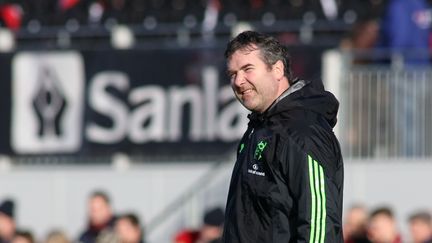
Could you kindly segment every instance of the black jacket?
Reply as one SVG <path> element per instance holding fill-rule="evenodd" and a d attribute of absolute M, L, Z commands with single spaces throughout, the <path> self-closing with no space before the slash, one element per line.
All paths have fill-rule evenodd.
<path fill-rule="evenodd" d="M 89 222 L 88 226 L 85 230 L 85 231 L 80 234 L 78 241 L 78 243 L 97 243 L 99 238 L 105 237 L 111 235 L 114 231 L 114 227 L 116 220 L 116 216 L 114 216 L 104 225 L 97 226 L 93 225 Z"/>
<path fill-rule="evenodd" d="M 296 242 L 337 243 L 342 242 L 342 221 L 343 163 L 339 144 L 332 130 L 336 122 L 338 102 L 332 94 L 325 91 L 321 82 L 308 82 L 300 80 L 293 85 L 263 114 L 249 114 L 250 123 L 238 147 L 237 160 L 233 170 L 227 203 L 223 243 L 281 243 Z"/>

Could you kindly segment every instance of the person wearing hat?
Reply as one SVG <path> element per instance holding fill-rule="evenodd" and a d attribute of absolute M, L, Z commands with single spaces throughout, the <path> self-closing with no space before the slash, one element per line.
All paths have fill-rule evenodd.
<path fill-rule="evenodd" d="M 223 234 L 224 213 L 222 209 L 220 208 L 214 208 L 209 210 L 204 214 L 203 223 L 202 227 L 200 228 L 199 237 L 196 242 L 199 243 L 212 243 L 221 242 L 222 232 Z"/>
<path fill-rule="evenodd" d="M 14 203 L 11 199 L 6 199 L 0 206 L 0 243 L 10 243 L 12 240 L 15 234 L 16 228 L 16 226 L 14 218 Z"/>
<path fill-rule="evenodd" d="M 186 229 L 182 230 L 175 235 L 174 240 L 175 243 L 217 243 L 222 242 L 221 239 L 223 231 L 224 213 L 222 209 L 217 207 L 218 208 L 213 208 L 209 210 L 204 213 L 203 222 L 200 228 L 196 229 Z"/>

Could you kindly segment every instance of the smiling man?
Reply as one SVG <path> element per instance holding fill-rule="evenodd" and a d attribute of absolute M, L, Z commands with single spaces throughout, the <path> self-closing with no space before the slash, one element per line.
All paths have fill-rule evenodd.
<path fill-rule="evenodd" d="M 223 241 L 227 243 L 271 243 L 290 242 L 337 243 L 342 242 L 342 225 L 343 163 L 339 144 L 332 130 L 336 122 L 338 102 L 332 94 L 324 90 L 321 82 L 310 82 L 294 78 L 291 69 L 291 62 L 286 47 L 282 46 L 275 38 L 251 31 L 245 31 L 229 42 L 225 54 L 228 72 L 233 90 L 238 100 L 250 111 L 248 128 L 239 144 L 236 163 L 233 170 L 227 203 Z"/>

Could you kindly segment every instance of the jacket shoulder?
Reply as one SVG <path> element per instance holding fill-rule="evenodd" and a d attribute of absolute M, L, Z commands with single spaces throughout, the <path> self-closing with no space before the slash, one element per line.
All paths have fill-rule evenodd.
<path fill-rule="evenodd" d="M 291 112 L 290 117 L 281 120 L 281 124 L 276 132 L 280 137 L 279 143 L 284 146 L 286 151 L 289 153 L 300 153 L 304 156 L 310 155 L 315 159 L 323 163 L 330 161 L 339 161 L 341 156 L 339 144 L 333 132 L 331 127 L 323 117 L 315 113 L 302 110 Z"/>

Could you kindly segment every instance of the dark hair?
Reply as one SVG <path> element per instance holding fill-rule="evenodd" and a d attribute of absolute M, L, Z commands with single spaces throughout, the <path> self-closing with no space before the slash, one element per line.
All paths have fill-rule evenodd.
<path fill-rule="evenodd" d="M 420 211 L 415 213 L 411 215 L 410 214 L 409 221 L 411 222 L 415 220 L 419 220 L 428 224 L 431 224 L 432 222 L 432 218 L 430 213 L 426 211 Z"/>
<path fill-rule="evenodd" d="M 371 218 L 376 216 L 379 215 L 384 215 L 390 218 L 394 218 L 393 212 L 391 208 L 387 207 L 381 207 L 376 209 L 371 213 L 370 218 L 371 216 Z"/>
<path fill-rule="evenodd" d="M 120 215 L 117 220 L 124 219 L 128 220 L 132 225 L 136 227 L 140 227 L 140 223 L 139 219 L 137 215 L 133 213 L 127 213 Z"/>
<path fill-rule="evenodd" d="M 110 199 L 108 195 L 105 191 L 101 190 L 97 190 L 95 191 L 91 194 L 90 198 L 94 198 L 99 197 L 103 199 L 107 204 L 110 204 Z"/>
<path fill-rule="evenodd" d="M 14 212 L 15 204 L 13 200 L 11 199 L 6 199 L 5 201 L 0 204 L 0 213 L 2 213 L 7 216 L 11 218 L 12 220 L 14 217 Z"/>
<path fill-rule="evenodd" d="M 219 207 L 215 207 L 217 208 L 213 208 L 205 212 L 203 220 L 204 224 L 212 226 L 216 226 L 220 227 L 223 225 L 224 221 L 224 211 Z"/>
<path fill-rule="evenodd" d="M 253 31 L 245 31 L 238 35 L 228 43 L 225 52 L 225 58 L 228 59 L 238 50 L 255 50 L 254 45 L 260 50 L 261 58 L 266 65 L 270 68 L 279 60 L 283 62 L 284 66 L 284 74 L 287 78 L 290 84 L 294 81 L 292 72 L 291 67 L 291 60 L 290 56 L 286 47 L 280 44 L 280 43 L 276 38 L 260 33 Z"/>
<path fill-rule="evenodd" d="M 142 227 L 139 218 L 136 214 L 132 212 L 128 212 L 128 213 L 121 214 L 116 220 L 117 221 L 124 219 L 128 221 L 131 225 L 139 229 L 140 231 L 140 238 L 143 239 L 145 229 L 143 225 Z"/>

